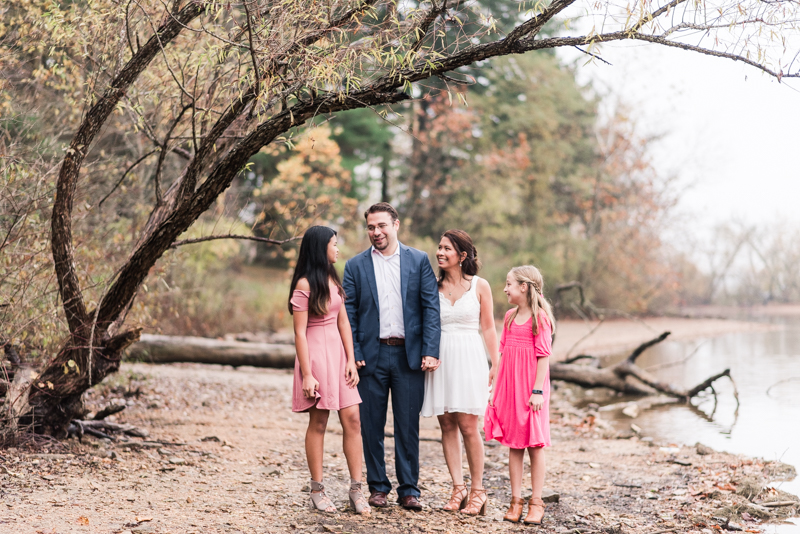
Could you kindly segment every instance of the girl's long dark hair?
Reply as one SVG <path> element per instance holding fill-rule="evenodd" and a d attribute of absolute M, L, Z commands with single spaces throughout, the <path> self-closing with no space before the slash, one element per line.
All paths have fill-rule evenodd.
<path fill-rule="evenodd" d="M 310 287 L 309 304 L 309 315 L 325 315 L 328 311 L 328 305 L 330 298 L 329 280 L 333 281 L 337 287 L 340 296 L 345 300 L 345 295 L 337 272 L 327 256 L 328 245 L 332 237 L 338 233 L 334 230 L 325 226 L 311 226 L 304 234 L 300 248 L 297 262 L 290 287 L 288 307 L 290 314 L 294 312 L 291 300 L 298 281 L 302 278 L 307 278 Z"/>

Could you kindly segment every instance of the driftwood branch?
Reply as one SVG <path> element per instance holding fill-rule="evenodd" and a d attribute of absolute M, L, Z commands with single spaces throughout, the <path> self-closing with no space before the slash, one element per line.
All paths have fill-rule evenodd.
<path fill-rule="evenodd" d="M 597 358 L 587 355 L 580 355 L 565 361 L 551 364 L 550 373 L 551 379 L 562 380 L 590 388 L 597 387 L 606 387 L 623 393 L 639 395 L 652 395 L 656 393 L 660 393 L 682 402 L 688 402 L 693 397 L 712 386 L 714 382 L 724 377 L 728 377 L 733 383 L 729 368 L 712 376 L 690 389 L 681 388 L 659 380 L 655 376 L 636 365 L 635 360 L 649 348 L 663 341 L 669 336 L 671 332 L 665 332 L 657 337 L 643 343 L 633 350 L 629 356 L 617 364 L 604 368 L 599 368 L 595 366 L 575 364 L 579 359 L 589 359 L 597 362 Z"/>
<path fill-rule="evenodd" d="M 127 407 L 123 403 L 118 405 L 111 405 L 107 406 L 96 413 L 92 420 L 101 421 L 110 416 L 122 411 Z"/>
<path fill-rule="evenodd" d="M 592 360 L 589 365 L 595 365 L 595 366 L 599 365 L 599 359 L 594 356 L 584 354 L 580 354 L 573 357 L 568 358 L 559 362 L 559 363 L 564 364 L 571 364 L 576 362 L 582 359 L 587 359 Z"/>
<path fill-rule="evenodd" d="M 87 434 L 100 438 L 112 439 L 113 433 L 120 433 L 134 437 L 146 438 L 149 434 L 146 430 L 140 429 L 134 425 L 113 423 L 100 420 L 79 420 L 77 419 L 72 421 L 67 430 L 68 435 L 75 435 L 80 436 Z"/>
<path fill-rule="evenodd" d="M 668 331 L 663 333 L 658 337 L 646 342 L 642 344 L 638 347 L 628 356 L 627 361 L 633 363 L 644 351 L 653 346 L 665 340 L 665 339 L 672 333 Z"/>

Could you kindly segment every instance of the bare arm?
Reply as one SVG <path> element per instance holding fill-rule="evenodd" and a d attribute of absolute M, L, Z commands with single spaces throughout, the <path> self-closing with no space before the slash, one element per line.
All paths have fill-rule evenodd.
<path fill-rule="evenodd" d="M 542 390 L 546 379 L 549 367 L 549 358 L 552 353 L 551 340 L 552 342 L 552 330 L 548 321 L 539 321 L 539 332 L 534 341 L 534 347 L 537 358 L 536 378 L 533 389 Z M 537 411 L 542 409 L 544 405 L 544 397 L 540 394 L 531 394 L 529 401 L 532 410 Z"/>
<path fill-rule="evenodd" d="M 493 301 L 490 284 L 484 279 L 479 279 L 477 289 L 478 297 L 480 305 L 480 323 L 484 338 L 491 362 L 489 381 L 490 388 L 494 381 L 499 363 L 499 354 L 497 334 L 494 319 Z"/>
<path fill-rule="evenodd" d="M 345 351 L 347 359 L 345 371 L 345 376 L 347 384 L 351 388 L 355 387 L 359 381 L 359 377 L 354 355 L 352 331 L 346 307 L 343 304 L 338 313 L 337 324 Z"/>
<path fill-rule="evenodd" d="M 549 357 L 541 357 L 537 359 L 537 365 L 536 378 L 534 386 L 534 389 L 543 390 L 544 383 L 546 378 L 549 367 Z"/>
<path fill-rule="evenodd" d="M 537 358 L 537 363 L 536 378 L 533 389 L 538 390 L 542 390 L 544 385 L 545 379 L 549 366 L 549 356 Z M 531 393 L 528 403 L 533 411 L 538 411 L 542 409 L 544 404 L 544 398 L 542 394 L 535 394 Z"/>
<path fill-rule="evenodd" d="M 306 397 L 312 398 L 319 384 L 313 376 L 311 370 L 311 364 L 307 338 L 308 315 L 308 311 L 301 311 L 295 310 L 293 313 L 293 323 L 295 339 L 296 352 L 301 373 L 303 380 L 303 392 Z M 303 278 L 298 281 L 296 289 L 303 291 L 309 291 L 310 287 L 307 280 Z"/>

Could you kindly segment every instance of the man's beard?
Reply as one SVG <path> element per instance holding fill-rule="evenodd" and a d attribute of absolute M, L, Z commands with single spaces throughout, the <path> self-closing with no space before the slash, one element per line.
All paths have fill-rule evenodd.
<path fill-rule="evenodd" d="M 384 242 L 380 245 L 376 244 L 373 240 L 372 243 L 373 247 L 377 250 L 382 251 L 388 248 L 390 242 L 388 238 L 384 238 Z"/>

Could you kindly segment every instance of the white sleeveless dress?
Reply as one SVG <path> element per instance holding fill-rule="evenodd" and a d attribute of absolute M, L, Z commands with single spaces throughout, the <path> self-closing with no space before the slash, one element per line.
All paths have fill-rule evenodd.
<path fill-rule="evenodd" d="M 480 323 L 480 306 L 476 288 L 479 277 L 473 276 L 469 290 L 453 305 L 440 291 L 441 336 L 439 357 L 440 365 L 437 371 L 426 373 L 424 402 L 420 414 L 425 417 L 457 412 L 483 416 L 488 403 L 489 393 L 488 383 L 489 369 L 487 354 L 481 334 Z"/>

